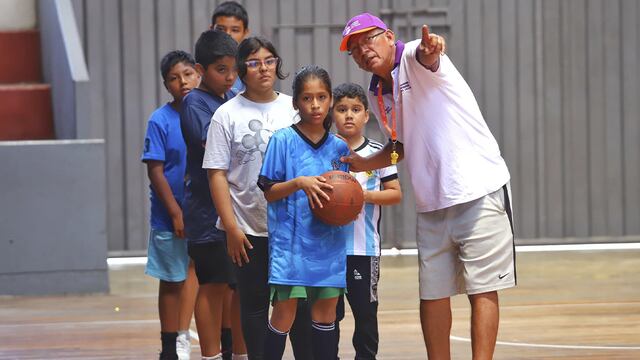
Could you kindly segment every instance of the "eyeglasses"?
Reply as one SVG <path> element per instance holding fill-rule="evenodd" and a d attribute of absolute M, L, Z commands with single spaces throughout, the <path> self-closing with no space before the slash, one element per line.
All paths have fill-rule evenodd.
<path fill-rule="evenodd" d="M 248 69 L 257 69 L 261 66 L 264 66 L 268 68 L 272 68 L 276 66 L 278 62 L 279 58 L 277 57 L 271 57 L 261 60 L 249 60 L 245 62 L 245 66 L 246 65 Z"/>
<path fill-rule="evenodd" d="M 371 46 L 373 43 L 376 37 L 386 32 L 386 30 L 382 31 L 364 38 L 359 39 L 358 43 L 353 46 L 348 50 L 348 54 L 351 55 L 356 52 L 359 52 L 361 47 L 364 46 Z"/>

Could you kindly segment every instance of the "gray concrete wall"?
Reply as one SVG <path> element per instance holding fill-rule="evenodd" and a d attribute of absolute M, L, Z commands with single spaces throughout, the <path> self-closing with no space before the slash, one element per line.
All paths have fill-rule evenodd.
<path fill-rule="evenodd" d="M 51 84 L 51 89 L 55 134 L 57 139 L 97 138 L 101 137 L 103 124 L 91 117 L 89 97 L 89 76 L 79 35 L 73 8 L 70 0 L 41 0 L 38 7 L 40 22 L 39 28 L 40 32 L 42 53 L 42 66 L 44 82 Z"/>
<path fill-rule="evenodd" d="M 37 25 L 36 8 L 36 0 L 2 0 L 0 3 L 0 31 L 11 31 L 31 29 L 35 28 Z"/>
<path fill-rule="evenodd" d="M 67 141 L 36 141 L 0 142 L 0 183 L 2 190 L 0 197 L 0 295 L 27 295 L 104 292 L 108 292 L 106 213 L 106 175 L 104 169 L 104 140 L 71 140 Z"/>

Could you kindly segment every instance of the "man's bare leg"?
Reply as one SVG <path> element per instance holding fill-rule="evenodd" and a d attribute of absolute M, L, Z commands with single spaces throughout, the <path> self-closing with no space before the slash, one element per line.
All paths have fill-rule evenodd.
<path fill-rule="evenodd" d="M 499 323 L 499 304 L 497 291 L 493 291 L 485 293 L 473 295 L 469 295 L 471 307 L 471 336 L 473 360 L 479 360 L 492 359 L 494 353 L 496 342 Z"/>
<path fill-rule="evenodd" d="M 420 300 L 420 314 L 422 330 L 427 353 L 430 360 L 450 359 L 450 342 L 449 338 L 452 324 L 452 318 L 450 304 L 450 298 L 444 298 L 433 300 Z"/>

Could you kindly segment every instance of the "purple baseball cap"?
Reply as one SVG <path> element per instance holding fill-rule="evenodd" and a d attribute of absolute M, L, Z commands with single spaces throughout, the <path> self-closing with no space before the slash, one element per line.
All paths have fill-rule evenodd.
<path fill-rule="evenodd" d="M 347 46 L 350 36 L 360 33 L 368 31 L 375 28 L 379 28 L 385 30 L 389 29 L 384 22 L 379 18 L 369 13 L 365 12 L 355 16 L 348 21 L 344 29 L 342 34 L 343 38 L 340 47 L 340 51 L 348 51 Z"/>

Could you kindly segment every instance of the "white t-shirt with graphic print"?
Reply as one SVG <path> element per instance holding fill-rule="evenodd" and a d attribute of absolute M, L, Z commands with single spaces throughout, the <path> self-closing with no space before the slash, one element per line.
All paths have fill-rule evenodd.
<path fill-rule="evenodd" d="M 270 138 L 275 131 L 292 125 L 296 119 L 297 111 L 293 108 L 291 96 L 279 93 L 277 98 L 273 101 L 268 103 L 257 103 L 247 99 L 241 94 L 228 101 L 217 109 L 212 118 L 208 132 L 202 168 L 227 170 L 227 178 L 234 212 L 238 225 L 244 233 L 255 236 L 267 236 L 267 204 L 262 191 L 258 188 L 257 183 L 265 151 Z M 219 229 L 225 230 L 219 218 L 216 225 Z"/>

